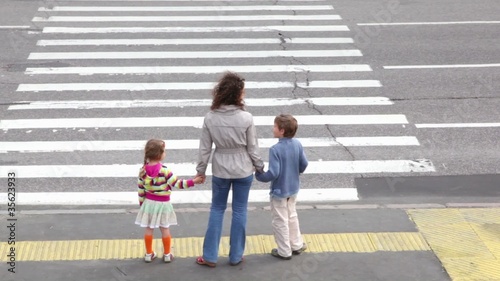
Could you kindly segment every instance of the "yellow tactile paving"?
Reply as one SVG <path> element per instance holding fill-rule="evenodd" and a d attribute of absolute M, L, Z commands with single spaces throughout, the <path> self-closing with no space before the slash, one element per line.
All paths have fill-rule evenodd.
<path fill-rule="evenodd" d="M 470 224 L 472 228 L 480 238 L 481 240 L 485 241 L 489 241 L 496 242 L 500 243 L 500 223 L 484 223 L 482 224 L 472 223 Z"/>
<path fill-rule="evenodd" d="M 434 225 L 453 224 L 458 223 L 465 223 L 467 222 L 458 209 L 416 209 L 410 211 L 411 219 L 418 225 L 425 225 L 429 224 Z"/>
<path fill-rule="evenodd" d="M 500 260 L 500 223 L 486 223 L 482 224 L 470 224 L 476 233 L 480 238 L 489 250 L 496 258 L 496 259 Z"/>
<path fill-rule="evenodd" d="M 7 244 L 9 243 L 1 243 L 0 246 L 0 253 L 5 253 L 5 255 L 9 254 L 10 249 L 10 245 Z"/>
<path fill-rule="evenodd" d="M 419 229 L 438 257 L 443 258 L 465 258 L 469 257 L 482 258 L 494 258 L 486 246 L 468 223 L 458 223 L 456 224 L 433 225 L 431 226 L 427 225 L 421 227 L 419 224 Z"/>
<path fill-rule="evenodd" d="M 479 208 L 475 209 L 432 209 L 409 210 L 408 213 L 417 226 L 420 232 L 427 241 L 432 249 L 441 261 L 452 280 L 462 280 L 467 281 L 478 280 L 500 280 L 500 209 L 496 208 Z"/>
<path fill-rule="evenodd" d="M 46 261 L 127 259 L 142 258 L 144 254 L 143 239 L 124 239 L 122 240 L 86 240 L 64 241 L 16 241 L 16 261 Z M 338 252 L 370 253 L 378 251 L 426 251 L 430 250 L 422 236 L 416 232 L 394 232 L 392 233 L 345 233 L 323 234 L 305 234 L 304 239 L 308 246 L 308 252 L 313 253 Z M 187 238 L 174 238 L 172 243 L 174 256 L 182 258 L 195 257 L 201 255 L 203 237 L 189 237 Z M 246 255 L 257 254 L 268 254 L 275 245 L 273 235 L 256 235 L 247 237 Z M 223 237 L 221 241 L 220 256 L 227 256 L 229 252 L 229 237 Z M 0 256 L 1 263 L 7 261 L 7 252 L 9 248 L 6 242 L 0 244 L 0 248 L 4 254 Z M 162 253 L 162 243 L 160 239 L 155 239 L 154 244 L 158 253 Z"/>
<path fill-rule="evenodd" d="M 371 239 L 376 242 L 376 246 L 377 250 L 382 251 L 425 251 L 430 250 L 429 246 L 423 238 L 419 233 L 413 233 L 374 233 L 370 234 Z"/>
<path fill-rule="evenodd" d="M 473 223 L 493 223 L 500 224 L 500 208 L 492 208 L 488 209 L 459 209 L 460 212 L 466 221 Z"/>
<path fill-rule="evenodd" d="M 173 251 L 176 256 L 182 258 L 189 257 L 193 257 L 201 255 L 201 252 L 203 244 L 203 238 L 196 237 L 188 238 L 174 238 L 172 244 L 173 242 Z M 161 240 L 158 240 L 154 242 L 157 247 L 157 252 L 163 252 Z M 140 246 L 138 250 L 140 256 L 144 255 L 144 244 L 142 240 L 140 240 Z M 221 241 L 222 247 L 226 242 L 224 237 Z"/>
<path fill-rule="evenodd" d="M 443 261 L 443 265 L 447 270 L 452 280 L 457 281 L 468 281 L 472 280 L 491 281 L 496 281 L 500 280 L 500 276 L 499 272 L 500 268 L 500 260 L 482 259 L 448 259 Z"/>

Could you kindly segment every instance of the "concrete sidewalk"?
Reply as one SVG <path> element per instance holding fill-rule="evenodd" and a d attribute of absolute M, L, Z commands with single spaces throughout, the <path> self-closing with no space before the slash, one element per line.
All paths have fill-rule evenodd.
<path fill-rule="evenodd" d="M 149 265 L 142 261 L 143 252 L 142 229 L 134 225 L 135 212 L 115 214 L 109 213 L 93 214 L 76 209 L 74 214 L 19 214 L 16 221 L 15 274 L 8 272 L 10 247 L 6 242 L 0 244 L 2 266 L 0 280 L 151 280 L 161 278 L 167 280 L 390 280 L 450 280 L 448 274 L 455 280 L 500 280 L 500 209 L 495 208 L 473 209 L 401 209 L 299 210 L 302 231 L 309 247 L 308 251 L 290 261 L 283 261 L 268 255 L 274 245 L 269 212 L 258 207 L 249 212 L 248 234 L 245 262 L 235 267 L 229 266 L 227 258 L 230 211 L 226 215 L 218 265 L 213 269 L 195 265 L 195 257 L 201 254 L 202 242 L 209 212 L 184 212 L 178 207 L 179 226 L 172 227 L 174 261 L 170 264 L 163 264 L 160 259 Z M 158 252 L 162 252 L 160 239 L 154 241 Z"/>

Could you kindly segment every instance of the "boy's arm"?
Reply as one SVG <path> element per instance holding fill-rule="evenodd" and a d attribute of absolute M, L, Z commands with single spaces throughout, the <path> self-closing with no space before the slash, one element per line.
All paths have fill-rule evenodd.
<path fill-rule="evenodd" d="M 257 180 L 263 182 L 267 182 L 275 180 L 279 175 L 280 169 L 280 165 L 279 156 L 276 151 L 272 146 L 269 152 L 269 168 L 267 172 L 263 173 L 256 173 L 255 175 Z"/>
<path fill-rule="evenodd" d="M 304 152 L 302 145 L 300 144 L 299 164 L 299 172 L 302 173 L 304 172 L 308 165 L 308 161 Z"/>

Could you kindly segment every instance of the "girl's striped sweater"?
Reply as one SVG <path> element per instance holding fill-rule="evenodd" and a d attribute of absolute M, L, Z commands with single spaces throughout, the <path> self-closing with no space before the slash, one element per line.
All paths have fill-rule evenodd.
<path fill-rule="evenodd" d="M 179 179 L 167 166 L 161 163 L 156 164 L 161 166 L 157 175 L 151 175 L 151 176 L 146 173 L 146 167 L 141 167 L 140 174 L 138 180 L 138 190 L 139 202 L 142 206 L 142 204 L 146 198 L 157 201 L 170 201 L 170 195 L 173 186 L 179 189 L 183 189 L 188 188 L 194 186 L 194 182 L 192 179 L 186 180 Z M 141 176 L 144 172 L 144 174 L 141 178 Z"/>

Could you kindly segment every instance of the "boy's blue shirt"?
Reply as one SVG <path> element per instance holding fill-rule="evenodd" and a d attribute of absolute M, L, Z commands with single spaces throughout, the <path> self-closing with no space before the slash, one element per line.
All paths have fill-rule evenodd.
<path fill-rule="evenodd" d="M 269 151 L 269 168 L 267 172 L 263 173 L 256 172 L 255 176 L 258 181 L 265 182 L 271 181 L 270 192 L 271 197 L 286 198 L 297 194 L 299 190 L 299 174 L 304 172 L 308 164 L 308 162 L 300 142 L 294 138 L 279 138 L 278 143 L 272 146 Z"/>

